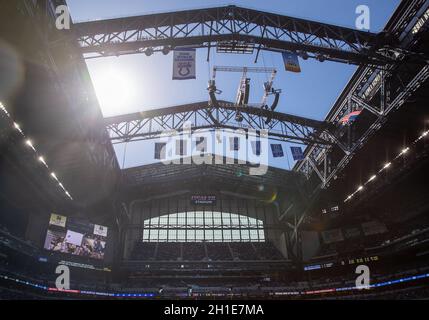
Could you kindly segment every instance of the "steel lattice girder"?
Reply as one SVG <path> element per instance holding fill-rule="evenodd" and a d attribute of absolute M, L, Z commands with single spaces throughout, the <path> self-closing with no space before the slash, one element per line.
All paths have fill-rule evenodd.
<path fill-rule="evenodd" d="M 252 44 L 259 44 L 262 49 L 301 51 L 324 55 L 326 59 L 356 64 L 385 64 L 387 60 L 385 56 L 377 53 L 375 49 L 379 44 L 380 37 L 373 33 L 360 31 L 328 24 L 232 6 L 164 13 L 77 23 L 73 25 L 73 31 L 79 42 L 83 53 L 96 53 L 102 56 L 136 53 L 142 52 L 144 48 L 155 48 L 163 46 L 177 47 L 181 46 L 208 47 L 223 41 L 240 41 Z"/>
<path fill-rule="evenodd" d="M 319 175 L 323 175 L 322 186 L 329 184 L 330 180 L 347 165 L 354 155 L 355 151 L 367 141 L 369 137 L 382 127 L 390 112 L 401 107 L 405 102 L 429 77 L 429 65 L 422 62 L 414 65 L 415 70 L 409 82 L 405 84 L 398 90 L 394 94 L 388 90 L 389 84 L 397 82 L 397 78 L 387 79 L 403 63 L 388 65 L 382 68 L 378 68 L 371 66 L 360 66 L 355 73 L 343 92 L 342 92 L 325 120 L 329 123 L 338 123 L 341 118 L 349 112 L 351 104 L 357 104 L 377 115 L 376 119 L 363 134 L 349 145 L 341 148 L 346 152 L 339 162 L 331 163 L 331 168 L 322 174 L 323 161 L 329 154 L 330 148 L 322 148 L 318 145 L 309 145 L 305 151 L 305 160 L 296 162 L 294 169 L 309 176 L 314 172 Z M 402 4 L 403 8 L 397 11 L 389 23 L 386 29 L 401 40 L 401 48 L 408 49 L 418 42 L 422 33 L 414 33 L 412 27 L 418 22 L 419 18 L 425 14 L 429 8 L 429 0 L 412 0 Z M 378 93 L 380 97 L 379 105 L 373 106 L 368 104 Z"/>
<path fill-rule="evenodd" d="M 253 107 L 237 107 L 231 102 L 219 101 L 218 108 L 210 107 L 208 102 L 203 102 L 153 110 L 136 113 L 105 118 L 105 124 L 113 143 L 157 138 L 166 133 L 175 131 L 180 132 L 183 128 L 186 122 L 190 122 L 192 130 L 221 128 L 228 129 L 238 129 L 267 130 L 269 138 L 299 143 L 323 145 L 334 144 L 332 139 L 318 137 L 318 132 L 327 131 L 327 127 L 323 122 L 291 115 L 280 113 Z M 242 122 L 238 122 L 234 119 L 238 108 L 243 116 Z M 272 119 L 267 124 L 266 119 Z"/>

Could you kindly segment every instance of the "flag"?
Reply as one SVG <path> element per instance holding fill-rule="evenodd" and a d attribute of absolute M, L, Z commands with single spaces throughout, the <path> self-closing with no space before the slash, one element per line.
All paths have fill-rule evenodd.
<path fill-rule="evenodd" d="M 172 80 L 179 80 L 196 79 L 196 66 L 195 62 L 196 54 L 196 49 L 184 48 L 174 50 L 173 59 L 173 75 Z"/>
<path fill-rule="evenodd" d="M 282 157 L 284 156 L 283 149 L 281 144 L 271 144 L 271 146 L 273 157 Z"/>
<path fill-rule="evenodd" d="M 287 71 L 295 72 L 297 73 L 301 72 L 298 56 L 297 54 L 292 52 L 284 51 L 282 54 L 286 72 Z"/>
<path fill-rule="evenodd" d="M 291 150 L 292 156 L 295 161 L 302 160 L 304 159 L 304 155 L 302 151 L 301 147 L 295 147 L 291 146 L 290 148 Z"/>
<path fill-rule="evenodd" d="M 362 110 L 356 110 L 358 111 L 354 111 L 344 116 L 340 121 L 341 124 L 344 125 L 349 124 L 355 121 L 358 116 L 360 115 L 361 111 Z"/>

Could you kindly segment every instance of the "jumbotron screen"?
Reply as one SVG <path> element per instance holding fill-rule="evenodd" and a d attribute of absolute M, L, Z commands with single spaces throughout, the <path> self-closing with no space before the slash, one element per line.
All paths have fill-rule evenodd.
<path fill-rule="evenodd" d="M 74 218 L 55 214 L 51 214 L 48 228 L 44 245 L 45 249 L 52 251 L 70 254 L 85 257 L 97 259 L 103 259 L 105 252 L 108 228 L 100 225 L 90 223 L 86 221 Z"/>

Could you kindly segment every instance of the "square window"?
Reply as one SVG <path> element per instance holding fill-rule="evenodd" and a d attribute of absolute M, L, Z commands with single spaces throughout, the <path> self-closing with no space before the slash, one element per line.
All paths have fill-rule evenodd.
<path fill-rule="evenodd" d="M 196 241 L 203 241 L 204 239 L 204 230 L 195 230 L 195 237 Z"/>
<path fill-rule="evenodd" d="M 240 230 L 235 229 L 233 230 L 232 231 L 232 240 L 235 241 L 239 241 L 241 240 L 240 235 Z"/>
<path fill-rule="evenodd" d="M 245 241 L 248 241 L 250 238 L 249 229 L 241 229 L 241 239 Z"/>
<path fill-rule="evenodd" d="M 205 240 L 208 241 L 213 241 L 213 230 L 209 229 L 211 230 L 207 230 L 206 228 L 205 233 Z"/>
<path fill-rule="evenodd" d="M 194 242 L 195 240 L 195 230 L 186 230 L 186 235 L 187 239 L 185 239 L 189 242 Z"/>
<path fill-rule="evenodd" d="M 223 237 L 225 242 L 231 241 L 232 237 L 232 233 L 231 230 L 227 229 L 228 230 L 223 230 Z"/>

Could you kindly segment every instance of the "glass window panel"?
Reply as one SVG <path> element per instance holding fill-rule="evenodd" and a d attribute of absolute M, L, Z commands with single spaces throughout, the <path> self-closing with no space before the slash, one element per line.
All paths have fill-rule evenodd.
<path fill-rule="evenodd" d="M 203 216 L 199 216 L 201 217 L 196 217 L 195 220 L 195 225 L 204 225 L 204 220 Z"/>
<path fill-rule="evenodd" d="M 238 215 L 232 214 L 231 213 L 231 217 L 232 225 L 237 226 L 239 225 L 239 219 Z"/>
<path fill-rule="evenodd" d="M 159 229 L 159 239 L 162 240 L 166 240 L 167 238 L 167 232 L 168 230 L 163 229 Z M 157 229 L 156 231 L 158 231 Z M 152 234 L 151 235 L 152 237 Z"/>
<path fill-rule="evenodd" d="M 240 230 L 241 232 L 241 239 L 244 241 L 249 240 L 249 230 L 247 229 L 242 229 Z"/>
<path fill-rule="evenodd" d="M 228 242 L 232 240 L 232 237 L 231 230 L 223 230 L 223 237 L 225 242 Z"/>
<path fill-rule="evenodd" d="M 249 225 L 252 226 L 256 226 L 257 224 L 257 220 L 254 218 L 249 218 Z"/>
<path fill-rule="evenodd" d="M 160 230 L 156 229 L 152 229 L 150 232 L 150 239 L 151 241 L 155 241 L 159 239 L 158 235 L 158 231 Z"/>
<path fill-rule="evenodd" d="M 186 232 L 186 230 L 177 230 L 177 240 L 182 242 L 183 241 L 185 240 Z"/>
<path fill-rule="evenodd" d="M 264 231 L 263 229 L 259 229 L 259 239 L 260 241 L 264 241 L 265 239 Z"/>
<path fill-rule="evenodd" d="M 222 230 L 214 230 L 213 235 L 214 241 L 218 241 L 216 242 L 222 241 Z"/>
<path fill-rule="evenodd" d="M 240 241 L 240 230 L 236 229 L 235 229 L 233 230 L 232 231 L 232 240 L 235 241 Z"/>
<path fill-rule="evenodd" d="M 195 241 L 195 230 L 193 229 L 189 230 L 186 230 L 186 234 L 187 240 L 188 242 L 192 242 Z"/>
<path fill-rule="evenodd" d="M 262 220 L 250 218 L 244 215 L 206 211 L 208 212 L 199 211 L 195 212 L 182 212 L 174 214 L 144 220 L 144 226 L 146 226 L 142 232 L 142 240 L 154 242 L 159 241 L 204 241 L 263 241 L 265 240 Z M 176 229 L 181 225 L 187 225 L 186 229 Z M 231 224 L 232 219 L 232 225 L 237 229 L 227 229 Z M 257 226 L 260 229 L 250 229 Z M 211 229 L 204 228 L 205 226 Z"/>
<path fill-rule="evenodd" d="M 207 230 L 206 228 L 205 233 L 205 240 L 209 241 L 213 241 L 213 230 Z"/>
<path fill-rule="evenodd" d="M 228 213 L 224 213 L 222 216 L 223 225 L 227 226 L 231 225 L 231 215 Z"/>
<path fill-rule="evenodd" d="M 240 222 L 242 226 L 248 226 L 248 220 L 247 216 L 240 216 Z"/>
<path fill-rule="evenodd" d="M 170 216 L 168 220 L 168 224 L 171 225 L 176 225 L 177 223 L 177 217 L 175 214 L 174 216 Z"/>
<path fill-rule="evenodd" d="M 149 238 L 149 229 L 143 229 L 143 240 L 148 240 Z"/>
<path fill-rule="evenodd" d="M 177 230 L 175 229 L 172 229 L 168 230 L 168 240 L 171 241 L 176 241 L 177 239 Z"/>
<path fill-rule="evenodd" d="M 195 235 L 196 241 L 200 241 L 204 240 L 204 230 L 195 230 Z"/>
<path fill-rule="evenodd" d="M 186 224 L 189 226 L 194 226 L 195 224 L 195 216 L 193 212 L 189 212 L 187 215 L 187 220 Z"/>
<path fill-rule="evenodd" d="M 250 232 L 250 239 L 253 240 L 258 241 L 258 230 L 254 229 L 251 229 Z"/>

